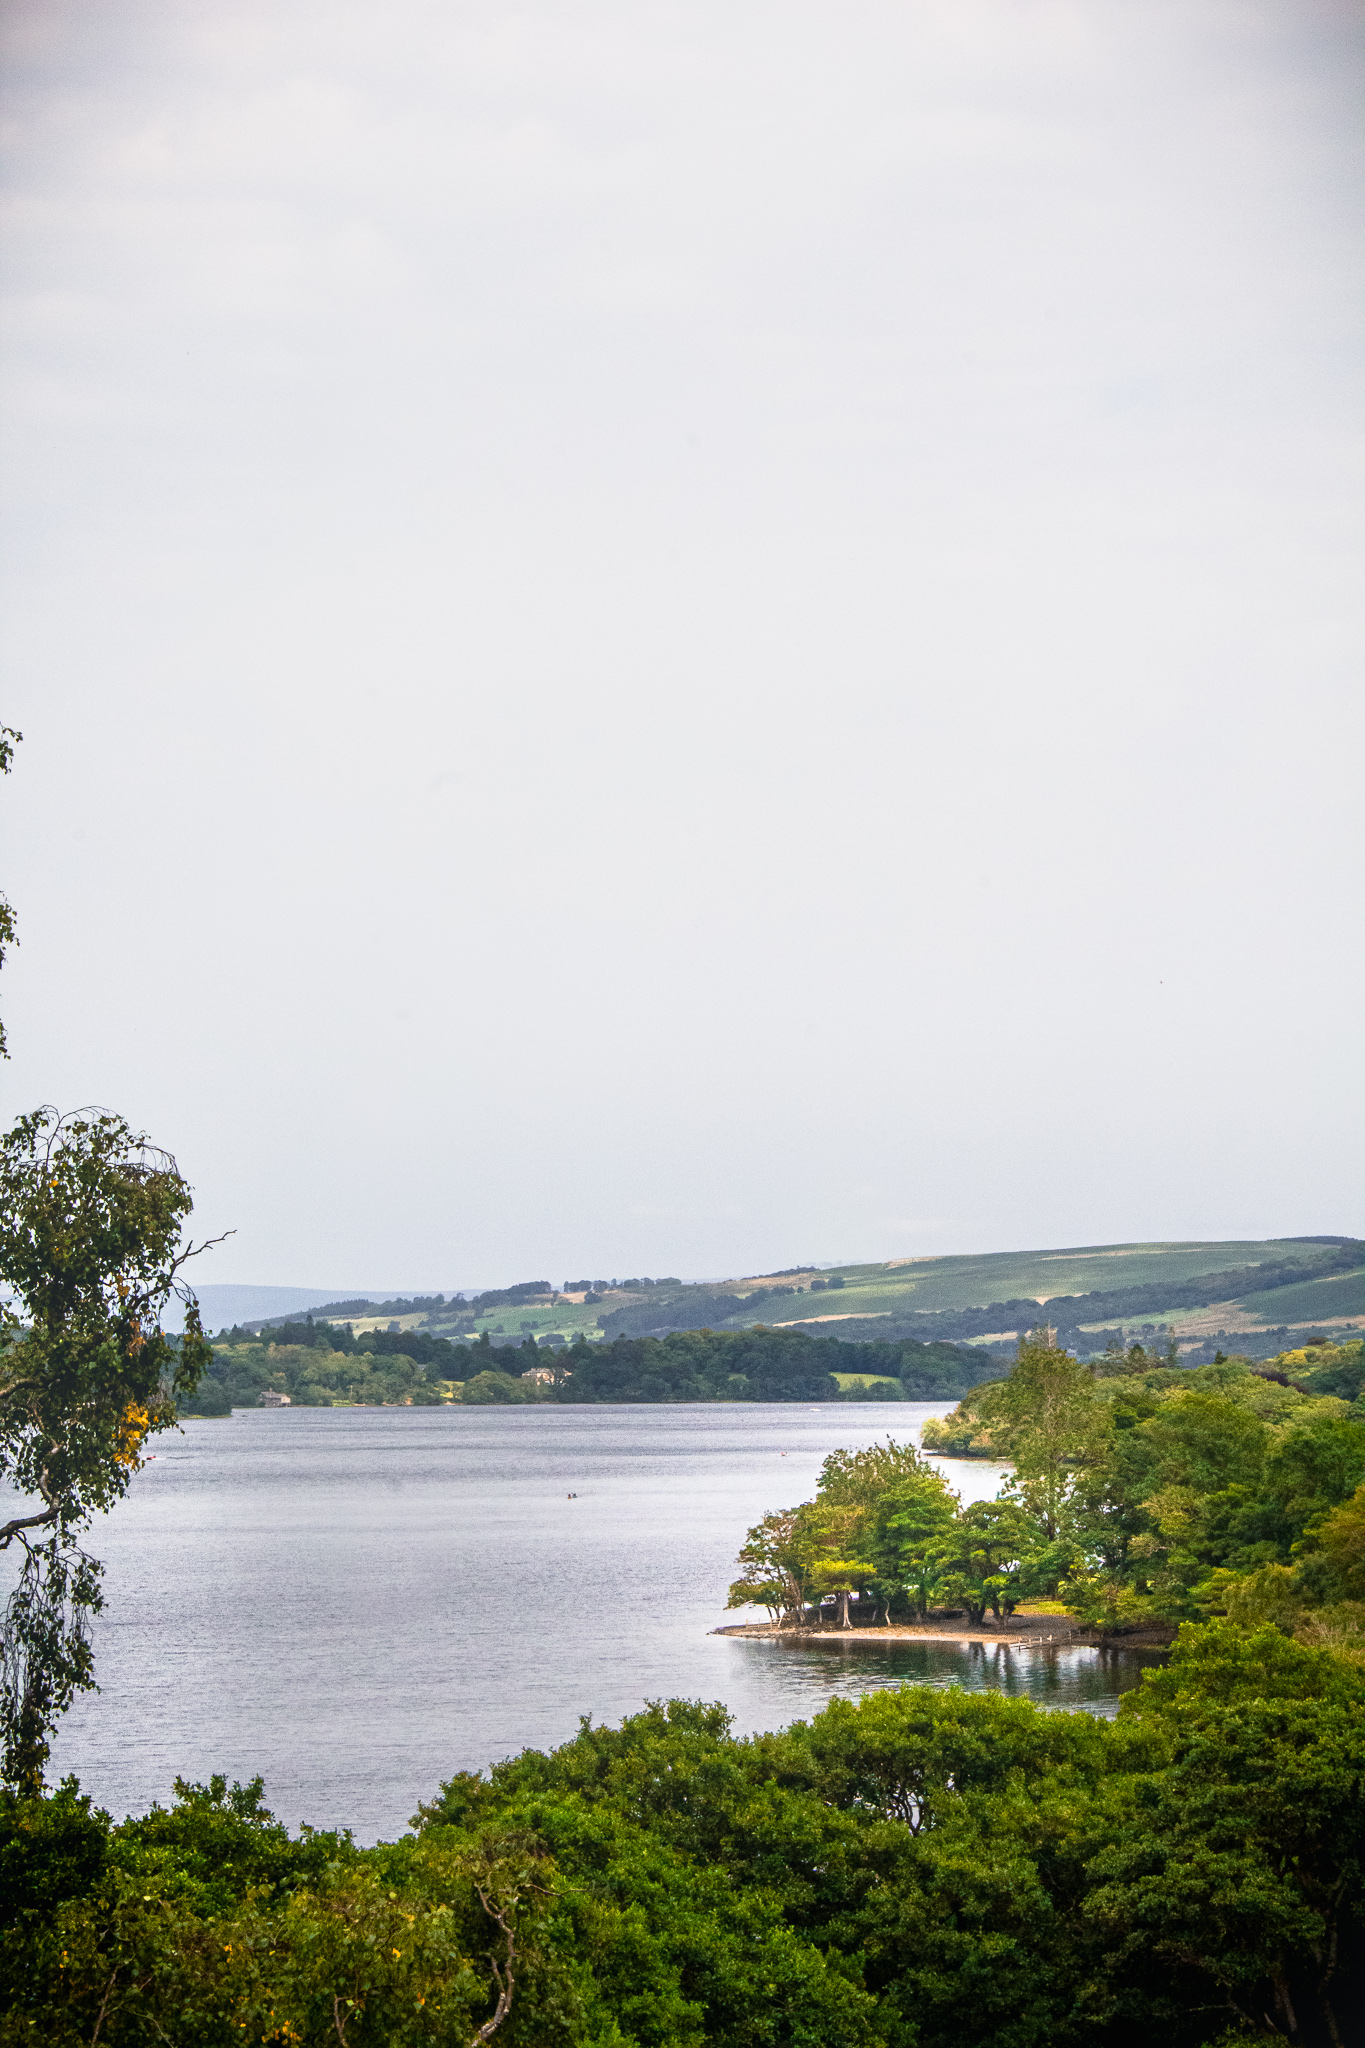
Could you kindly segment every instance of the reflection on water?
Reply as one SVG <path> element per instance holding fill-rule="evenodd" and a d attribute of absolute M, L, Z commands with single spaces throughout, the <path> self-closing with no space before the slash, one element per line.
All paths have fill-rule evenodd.
<path fill-rule="evenodd" d="M 740 1542 L 761 1513 L 810 1498 L 828 1451 L 908 1435 L 942 1404 L 240 1411 L 163 1439 L 124 1503 L 93 1528 L 91 1548 L 107 1561 L 106 1606 L 95 1627 L 100 1695 L 81 1698 L 60 1731 L 52 1760 L 118 1814 L 168 1797 L 173 1776 L 264 1776 L 271 1805 L 290 1824 L 352 1825 L 362 1841 L 395 1834 L 444 1777 L 571 1737 L 582 1714 L 613 1722 L 654 1697 L 724 1700 L 742 1734 L 810 1715 L 828 1696 L 906 1680 L 995 1684 L 1053 1702 L 1109 1711 L 1136 1667 L 1094 1651 L 1014 1652 L 915 1644 L 800 1647 L 717 1636 Z M 994 1492 L 998 1472 L 958 1460 L 944 1466 L 966 1499 Z"/>
<path fill-rule="evenodd" d="M 938 1643 L 842 1641 L 832 1634 L 828 1639 L 795 1644 L 770 1638 L 729 1638 L 738 1652 L 771 1660 L 765 1670 L 765 1689 L 785 1720 L 808 1717 L 832 1697 L 856 1698 L 889 1685 L 918 1684 L 938 1688 L 993 1689 L 1049 1706 L 1084 1709 L 1109 1718 L 1116 1712 L 1120 1696 L 1139 1682 L 1142 1670 L 1162 1663 L 1160 1653 L 1082 1646 L 1013 1647 L 1003 1642 Z"/>

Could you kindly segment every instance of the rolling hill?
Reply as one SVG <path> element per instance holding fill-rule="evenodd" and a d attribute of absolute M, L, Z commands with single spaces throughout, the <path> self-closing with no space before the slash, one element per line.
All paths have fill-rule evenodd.
<path fill-rule="evenodd" d="M 854 1341 L 904 1338 L 1010 1347 L 1022 1331 L 1041 1321 L 1056 1326 L 1062 1341 L 1082 1355 L 1100 1351 L 1115 1336 L 1172 1330 L 1184 1349 L 1212 1349 L 1221 1338 L 1233 1339 L 1238 1350 L 1268 1353 L 1282 1334 L 1316 1327 L 1341 1332 L 1365 1326 L 1365 1241 L 1325 1235 L 1245 1241 L 1177 1241 L 897 1259 L 829 1268 L 799 1267 L 717 1283 L 643 1277 L 554 1284 L 536 1280 L 466 1298 L 458 1295 L 339 1301 L 314 1307 L 315 1315 L 361 1329 L 420 1329 L 455 1338 L 483 1332 L 514 1342 L 529 1336 L 552 1346 L 584 1337 L 645 1336 L 698 1328 L 792 1327 Z M 279 1315 L 249 1325 L 266 1329 Z"/>

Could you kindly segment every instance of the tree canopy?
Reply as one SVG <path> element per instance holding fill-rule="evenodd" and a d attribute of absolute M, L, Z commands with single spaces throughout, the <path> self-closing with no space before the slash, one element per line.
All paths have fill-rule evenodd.
<path fill-rule="evenodd" d="M 573 2048 L 1003 2048 L 1214 2048 L 1279 2041 L 1329 2048 L 1358 2038 L 1365 2018 L 1365 1675 L 1332 1654 L 1225 1622 L 1184 1626 L 1168 1667 L 1127 1695 L 1114 1723 L 998 1695 L 907 1686 L 834 1702 L 807 1723 L 740 1741 L 721 1707 L 658 1701 L 614 1728 L 583 1722 L 572 1741 L 449 1780 L 399 1841 L 359 1850 L 344 1835 L 290 1834 L 264 1808 L 261 1785 L 177 1784 L 175 1802 L 115 1826 L 72 1786 L 0 1809 L 0 2048 L 134 2048 L 153 2040 L 188 2048 L 238 2041 L 379 2048 L 494 2041 Z"/>

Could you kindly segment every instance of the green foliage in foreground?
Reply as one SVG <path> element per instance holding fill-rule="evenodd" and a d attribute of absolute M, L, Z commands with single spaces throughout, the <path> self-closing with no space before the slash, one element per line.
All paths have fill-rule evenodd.
<path fill-rule="evenodd" d="M 260 1808 L 259 1788 L 179 1787 L 173 1807 L 113 1827 L 74 1787 L 0 1808 L 0 2042 L 4 2048 L 259 2043 L 353 2048 L 485 2041 L 540 2048 L 1136 2048 L 1288 2039 L 1329 2048 L 1365 2027 L 1365 1675 L 1328 1653 L 1226 1622 L 1183 1629 L 1169 1667 L 1127 1697 L 1115 1724 L 1000 1697 L 909 1687 L 842 1702 L 779 1734 L 735 1741 L 723 1710 L 673 1701 L 544 1753 L 528 1751 L 484 1777 L 453 1778 L 401 1842 L 359 1851 L 346 1836 L 287 1833 Z"/>

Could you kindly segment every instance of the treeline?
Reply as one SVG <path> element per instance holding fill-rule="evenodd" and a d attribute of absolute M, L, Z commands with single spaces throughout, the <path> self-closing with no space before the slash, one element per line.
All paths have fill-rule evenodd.
<path fill-rule="evenodd" d="M 678 1290 L 684 1285 L 677 1277 L 647 1278 L 567 1280 L 560 1290 L 547 1280 L 533 1280 L 466 1296 L 459 1294 L 395 1298 L 380 1302 L 365 1297 L 324 1303 L 310 1312 L 312 1321 L 341 1317 L 396 1318 L 411 1314 L 423 1314 L 443 1321 L 490 1312 L 497 1309 L 559 1300 L 564 1295 L 587 1294 L 595 1299 L 612 1290 Z M 244 1329 L 247 1337 L 273 1333 L 296 1320 L 292 1314 L 255 1319 Z M 843 1285 L 841 1279 L 828 1284 Z"/>
<path fill-rule="evenodd" d="M 286 1322 L 258 1335 L 240 1326 L 220 1333 L 214 1346 L 236 1346 L 266 1343 L 289 1348 L 307 1348 L 331 1351 L 350 1357 L 366 1354 L 391 1357 L 404 1356 L 428 1368 L 452 1362 L 463 1349 L 446 1339 L 421 1331 L 365 1331 L 358 1336 L 345 1324 L 335 1325 L 309 1317 L 300 1322 Z"/>
<path fill-rule="evenodd" d="M 216 1340 L 210 1362 L 194 1393 L 179 1398 L 180 1414 L 223 1417 L 234 1407 L 257 1406 L 264 1392 L 287 1394 L 292 1404 L 301 1406 L 362 1405 L 440 1405 L 443 1398 L 437 1369 L 430 1360 L 420 1360 L 401 1350 L 354 1342 L 334 1350 L 321 1332 L 305 1332 L 306 1341 L 277 1344 L 253 1339 L 226 1344 Z"/>
<path fill-rule="evenodd" d="M 577 1343 L 560 1356 L 565 1376 L 554 1392 L 566 1403 L 713 1400 L 786 1401 L 827 1401 L 842 1398 L 835 1374 L 887 1375 L 909 1399 L 944 1398 L 957 1385 L 965 1390 L 998 1368 L 988 1356 L 964 1347 L 911 1343 L 854 1346 L 790 1331 L 758 1328 L 733 1332 L 706 1330 L 673 1333 L 663 1338 L 620 1338 L 591 1345 Z"/>
<path fill-rule="evenodd" d="M 569 1741 L 448 1782 L 399 1841 L 359 1850 L 345 1833 L 287 1832 L 261 1805 L 262 1786 L 177 1785 L 174 1804 L 115 1826 L 68 1781 L 57 1793 L 0 1805 L 0 2043 L 5 2048 L 218 2048 L 245 2041 L 300 2048 L 463 2048 L 472 2040 L 566 2048 L 1144 2048 L 1229 2048 L 1286 2041 L 1324 2048 L 1365 2037 L 1365 1673 L 1270 1627 L 1248 1633 L 1226 1622 L 1184 1628 L 1168 1667 L 1125 1696 L 1115 1722 L 999 1696 L 907 1687 L 834 1702 L 808 1723 L 737 1741 L 723 1709 L 674 1700 Z"/>
<path fill-rule="evenodd" d="M 836 1339 L 768 1329 L 680 1332 L 661 1339 L 628 1337 L 551 1349 L 529 1337 L 517 1345 L 495 1345 L 485 1334 L 473 1343 L 454 1342 L 423 1332 L 367 1332 L 356 1338 L 346 1327 L 307 1321 L 279 1327 L 265 1343 L 239 1327 L 221 1335 L 198 1393 L 183 1403 L 185 1413 L 210 1415 L 257 1403 L 265 1390 L 283 1392 L 300 1406 L 347 1402 L 437 1402 L 446 1382 L 477 1404 L 549 1401 L 571 1404 L 718 1401 L 831 1401 L 843 1398 L 835 1373 L 884 1376 L 893 1383 L 878 1398 L 956 1399 L 998 1368 L 989 1355 L 969 1347 L 911 1342 L 849 1345 Z"/>
<path fill-rule="evenodd" d="M 662 1336 L 672 1332 L 708 1329 L 742 1314 L 757 1316 L 757 1310 L 774 1301 L 795 1297 L 802 1290 L 788 1283 L 757 1288 L 745 1296 L 709 1287 L 685 1288 L 663 1299 L 623 1305 L 598 1317 L 599 1327 L 609 1336 L 651 1335 Z"/>

